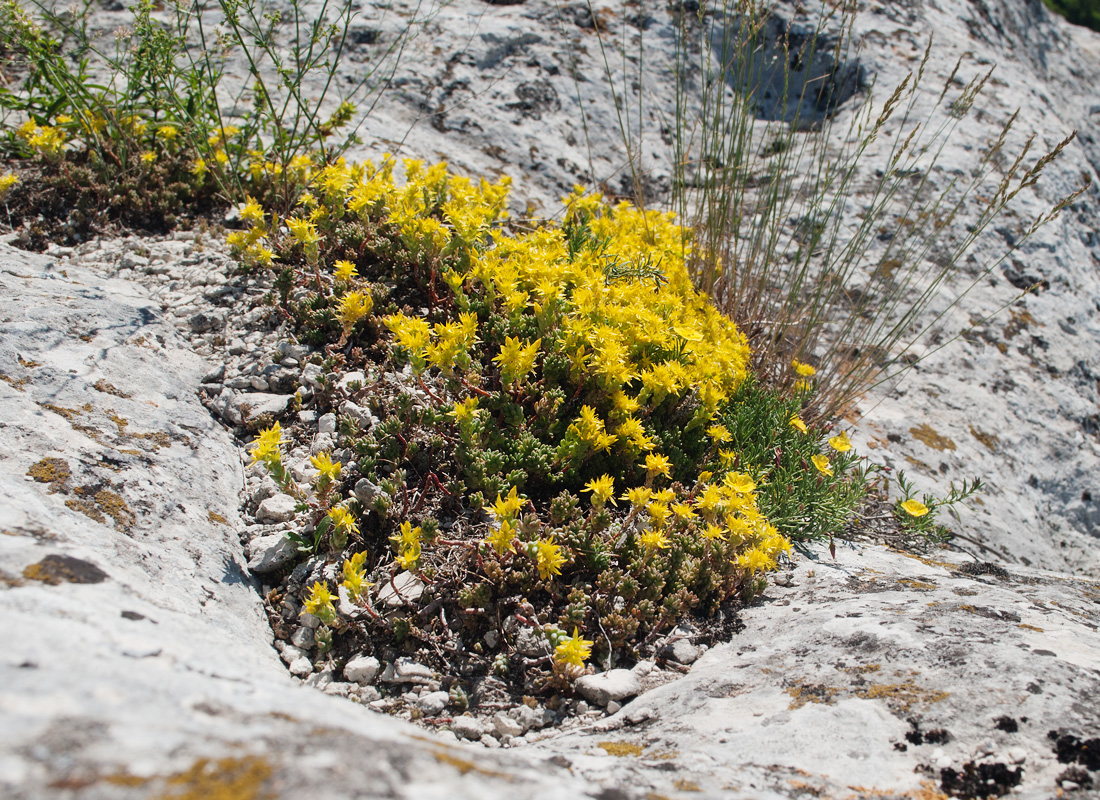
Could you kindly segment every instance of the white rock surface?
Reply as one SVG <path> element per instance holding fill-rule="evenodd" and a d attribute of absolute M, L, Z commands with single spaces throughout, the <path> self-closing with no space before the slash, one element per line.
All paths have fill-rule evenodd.
<path fill-rule="evenodd" d="M 606 706 L 611 700 L 621 700 L 639 694 L 641 690 L 641 684 L 638 678 L 630 669 L 613 669 L 608 671 L 580 677 L 575 681 L 575 689 L 588 700 L 601 706 Z"/>

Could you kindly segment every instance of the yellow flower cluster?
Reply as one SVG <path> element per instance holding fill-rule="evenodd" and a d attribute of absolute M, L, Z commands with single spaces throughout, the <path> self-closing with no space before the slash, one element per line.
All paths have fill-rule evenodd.
<path fill-rule="evenodd" d="M 62 151 L 66 142 L 65 133 L 59 128 L 51 126 L 40 126 L 31 121 L 27 121 L 16 130 L 16 135 L 22 139 L 42 156 L 50 158 L 58 156 Z"/>

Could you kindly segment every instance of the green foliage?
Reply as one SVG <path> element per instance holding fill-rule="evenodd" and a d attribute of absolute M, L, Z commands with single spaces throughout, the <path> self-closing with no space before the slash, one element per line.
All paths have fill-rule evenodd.
<path fill-rule="evenodd" d="M 671 218 L 577 193 L 567 197 L 564 223 L 510 232 L 503 221 L 507 182 L 477 184 L 448 174 L 445 166 L 405 161 L 405 184 L 393 180 L 393 163 L 315 167 L 304 179 L 310 195 L 281 231 L 269 226 L 264 208 L 247 209 L 248 235 L 231 234 L 233 245 L 246 261 L 253 246 L 270 247 L 272 268 L 280 273 L 280 304 L 301 329 L 321 335 L 330 361 L 363 372 L 368 380 L 319 402 L 352 400 L 379 418 L 368 431 L 341 415 L 342 442 L 358 456 L 356 471 L 335 476 L 330 502 L 355 514 L 357 529 L 343 549 L 329 539 L 331 559 L 359 558 L 364 578 L 384 588 L 405 570 L 424 579 L 423 593 L 403 615 L 368 613 L 347 626 L 376 641 L 414 650 L 459 635 L 477 643 L 478 669 L 525 676 L 533 691 L 560 686 L 590 657 L 606 665 L 634 657 L 639 644 L 689 614 L 710 617 L 756 595 L 796 539 L 820 539 L 842 530 L 865 491 L 867 471 L 842 434 L 831 438 L 797 418 L 814 393 L 813 368 L 797 364 L 805 379 L 795 393 L 765 389 L 747 374 L 744 338 L 692 285 L 685 266 L 692 244 Z M 367 229 L 401 244 L 382 257 L 349 246 L 347 238 Z M 366 508 L 347 494 L 360 479 L 378 489 Z M 541 660 L 530 658 L 532 635 L 551 651 Z M 502 626 L 507 619 L 520 620 L 528 633 Z M 357 603 L 374 612 L 369 592 Z"/>
<path fill-rule="evenodd" d="M 301 190 L 301 175 L 315 163 L 331 162 L 354 138 L 354 129 L 341 138 L 333 135 L 352 124 L 358 101 L 368 100 L 384 82 L 407 30 L 364 69 L 338 102 L 332 100 L 335 72 L 353 13 L 351 3 L 335 8 L 326 0 L 306 12 L 300 0 L 291 0 L 287 12 L 274 12 L 255 0 L 159 4 L 142 0 L 133 9 L 131 22 L 107 39 L 89 28 L 88 13 L 55 12 L 52 7 L 7 0 L 0 7 L 0 48 L 10 68 L 26 75 L 16 88 L 0 88 L 0 108 L 16 119 L 0 128 L 0 147 L 37 177 L 9 195 L 8 206 L 21 216 L 56 221 L 68 235 L 93 230 L 110 221 L 153 230 L 172 228 L 183 219 L 254 196 L 282 213 Z M 244 82 L 225 78 L 229 58 L 244 58 L 249 74 Z M 308 100 L 303 93 L 306 85 L 317 88 Z"/>
<path fill-rule="evenodd" d="M 1067 19 L 1071 23 L 1087 27 L 1100 32 L 1100 0 L 1043 0 L 1046 6 Z"/>
<path fill-rule="evenodd" d="M 928 493 L 923 493 L 920 500 L 916 499 L 915 487 L 906 477 L 904 472 L 899 471 L 895 479 L 902 496 L 894 503 L 893 512 L 896 520 L 904 532 L 918 535 L 932 542 L 948 542 L 952 535 L 951 531 L 937 522 L 938 512 L 943 509 L 949 509 L 954 513 L 954 506 L 964 502 L 985 488 L 980 479 L 964 480 L 960 487 L 951 482 L 947 496 L 939 499 Z"/>

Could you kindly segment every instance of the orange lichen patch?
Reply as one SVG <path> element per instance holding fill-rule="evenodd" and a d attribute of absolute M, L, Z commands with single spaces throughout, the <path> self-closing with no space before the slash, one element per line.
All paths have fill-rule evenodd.
<path fill-rule="evenodd" d="M 872 684 L 867 686 L 854 688 L 854 693 L 857 697 L 874 700 L 879 699 L 884 700 L 893 711 L 900 713 L 907 713 L 916 705 L 928 705 L 939 702 L 950 696 L 947 692 L 925 689 L 917 685 L 910 679 L 899 683 L 891 684 Z"/>
<path fill-rule="evenodd" d="M 270 780 L 273 771 L 268 761 L 261 756 L 247 756 L 239 758 L 228 757 L 214 761 L 203 758 L 199 759 L 186 771 L 167 778 L 165 783 L 174 788 L 159 796 L 158 800 L 264 800 L 275 796 L 273 792 L 266 790 L 264 785 Z"/>
<path fill-rule="evenodd" d="M 842 668 L 842 671 L 852 674 L 863 675 L 878 672 L 881 670 L 881 665 L 876 663 L 875 664 L 855 665 L 856 666 Z"/>
<path fill-rule="evenodd" d="M 1028 624 L 1022 623 L 1017 626 L 1021 629 L 1027 630 L 1035 632 L 1044 632 L 1043 628 Z"/>
<path fill-rule="evenodd" d="M 997 435 L 983 432 L 971 425 L 969 428 L 971 434 L 983 445 L 992 452 L 996 452 L 999 442 Z"/>
<path fill-rule="evenodd" d="M 676 779 L 673 785 L 677 790 L 687 792 L 701 792 L 702 790 L 697 783 L 688 779 Z"/>
<path fill-rule="evenodd" d="M 913 589 L 920 590 L 933 590 L 939 587 L 936 584 L 928 582 L 920 581 L 913 579 L 904 578 L 899 580 L 898 583 Z"/>
<path fill-rule="evenodd" d="M 1005 339 L 1012 339 L 1020 332 L 1027 329 L 1030 325 L 1039 324 L 1031 314 L 1025 309 L 1020 309 L 1012 308 L 1010 311 L 1010 319 L 1003 329 L 1003 335 Z"/>
<path fill-rule="evenodd" d="M 660 761 L 673 760 L 679 756 L 679 751 L 658 751 L 647 756 L 648 759 Z"/>
<path fill-rule="evenodd" d="M 509 778 L 506 774 L 484 768 L 479 766 L 471 760 L 454 755 L 449 752 L 442 750 L 436 750 L 431 753 L 435 759 L 456 769 L 463 775 L 472 772 L 487 776 L 499 778 Z"/>
<path fill-rule="evenodd" d="M 802 707 L 808 703 L 833 704 L 837 696 L 843 691 L 839 688 L 826 686 L 819 684 L 795 684 L 784 689 L 792 699 L 788 709 L 794 710 Z"/>
<path fill-rule="evenodd" d="M 70 422 L 80 413 L 80 409 L 72 409 L 50 403 L 39 403 L 38 405 L 44 409 L 52 412 L 61 416 Z"/>
<path fill-rule="evenodd" d="M 150 782 L 149 778 L 131 775 L 127 773 L 115 773 L 103 777 L 102 781 L 115 785 L 130 788 L 134 788 L 146 785 Z"/>
<path fill-rule="evenodd" d="M 606 751 L 609 755 L 617 757 L 638 757 L 643 753 L 644 747 L 637 744 L 626 742 L 620 742 L 604 741 L 597 743 L 597 746 Z"/>
<path fill-rule="evenodd" d="M 916 427 L 912 427 L 909 431 L 914 438 L 931 448 L 940 451 L 953 451 L 957 448 L 955 444 L 951 439 L 941 435 L 926 423 Z"/>
<path fill-rule="evenodd" d="M 15 389 L 19 391 L 24 391 L 24 386 L 30 382 L 28 378 L 22 378 L 16 379 L 4 373 L 0 373 L 0 381 L 4 381 L 10 385 Z"/>
<path fill-rule="evenodd" d="M 74 488 L 75 497 L 66 501 L 66 506 L 87 516 L 100 523 L 106 523 L 106 515 L 114 519 L 116 529 L 127 532 L 136 523 L 136 516 L 120 495 L 110 489 L 92 485 Z"/>
<path fill-rule="evenodd" d="M 41 366 L 41 362 L 30 360 L 26 360 L 21 356 L 17 356 L 17 359 L 20 365 L 26 368 L 31 369 Z"/>
<path fill-rule="evenodd" d="M 212 522 L 224 525 L 228 525 L 229 523 L 228 519 L 222 515 L 216 512 L 212 511 L 208 511 L 208 519 Z"/>
<path fill-rule="evenodd" d="M 34 580 L 53 585 L 58 585 L 63 582 L 87 584 L 103 583 L 109 576 L 98 567 L 90 562 L 67 555 L 51 554 L 34 564 L 27 566 L 23 571 L 23 577 L 29 580 Z"/>
<path fill-rule="evenodd" d="M 34 464 L 25 473 L 37 482 L 49 484 L 49 493 L 64 492 L 67 484 L 72 475 L 69 465 L 64 459 L 48 457 L 42 459 Z"/>
<path fill-rule="evenodd" d="M 129 399 L 132 395 L 121 390 L 111 384 L 102 378 L 92 385 L 98 391 L 125 399 Z"/>

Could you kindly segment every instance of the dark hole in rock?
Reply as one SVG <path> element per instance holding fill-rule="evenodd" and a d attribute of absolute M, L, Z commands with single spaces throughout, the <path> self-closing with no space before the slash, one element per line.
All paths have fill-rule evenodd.
<path fill-rule="evenodd" d="M 30 565 L 24 569 L 23 576 L 28 579 L 41 581 L 52 585 L 57 585 L 63 582 L 90 584 L 99 583 L 110 577 L 98 567 L 88 561 L 65 555 L 50 554 L 37 563 Z"/>
<path fill-rule="evenodd" d="M 944 792 L 963 800 L 975 800 L 992 796 L 1002 796 L 1021 783 L 1022 777 L 1022 769 L 1018 767 L 1012 771 L 1004 763 L 989 763 L 977 764 L 967 761 L 961 772 L 948 768 L 941 770 L 941 786 Z"/>
<path fill-rule="evenodd" d="M 1013 718 L 1007 715 L 996 718 L 995 723 L 996 729 L 1009 733 L 1014 733 L 1018 732 L 1019 728 L 1017 721 Z"/>
<path fill-rule="evenodd" d="M 712 46 L 719 62 L 726 66 L 726 82 L 736 91 L 752 98 L 753 112 L 758 119 L 787 122 L 796 130 L 812 130 L 834 114 L 841 105 L 866 86 L 866 70 L 857 59 L 848 59 L 836 36 L 826 32 L 818 33 L 812 24 L 791 22 L 773 14 L 758 33 L 749 34 L 750 21 L 737 16 L 715 17 L 710 32 Z M 737 52 L 752 52 L 752 58 L 737 61 Z"/>
<path fill-rule="evenodd" d="M 1083 740 L 1071 734 L 1062 734 L 1057 731 L 1050 731 L 1047 736 L 1054 744 L 1054 750 L 1059 762 L 1068 764 L 1077 762 L 1090 770 L 1100 770 L 1100 738 Z"/>
<path fill-rule="evenodd" d="M 910 743 L 914 745 L 931 744 L 945 744 L 950 741 L 952 737 L 949 731 L 940 728 L 922 731 L 918 722 L 913 719 L 909 720 L 912 729 L 905 734 L 905 739 Z"/>
<path fill-rule="evenodd" d="M 1009 573 L 1002 567 L 991 562 L 971 562 L 963 565 L 959 567 L 958 571 L 964 574 L 972 576 L 987 575 L 991 575 L 995 577 L 1005 579 L 1010 577 Z"/>

